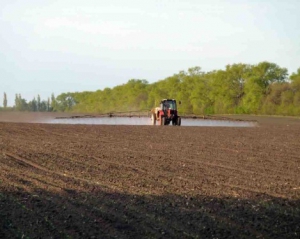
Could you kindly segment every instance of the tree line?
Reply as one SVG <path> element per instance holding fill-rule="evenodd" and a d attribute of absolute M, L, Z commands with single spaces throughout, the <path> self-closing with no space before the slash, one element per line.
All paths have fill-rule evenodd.
<path fill-rule="evenodd" d="M 34 97 L 31 101 L 27 102 L 26 99 L 22 98 L 21 94 L 16 94 L 15 97 L 14 104 L 12 107 L 8 107 L 8 102 L 7 95 L 4 91 L 3 100 L 3 107 L 0 107 L 0 110 L 11 111 L 22 111 L 43 112 L 48 112 L 55 111 L 54 108 L 56 99 L 53 93 L 51 99 L 51 102 L 49 97 L 47 100 L 41 100 L 41 98 L 39 94 L 38 93 L 37 98 Z"/>
<path fill-rule="evenodd" d="M 173 98 L 181 101 L 182 103 L 179 107 L 180 114 L 256 114 L 279 115 L 300 115 L 300 68 L 294 73 L 289 76 L 286 68 L 283 68 L 274 63 L 266 62 L 261 62 L 255 65 L 241 63 L 237 64 L 227 65 L 224 70 L 216 70 L 208 72 L 202 71 L 200 67 L 194 67 L 178 73 L 164 79 L 151 84 L 147 81 L 143 79 L 131 79 L 125 84 L 114 87 L 96 91 L 74 92 L 62 93 L 56 97 L 52 94 L 51 98 L 46 101 L 42 101 L 38 98 L 27 103 L 20 95 L 16 99 L 14 110 L 42 111 L 61 111 L 91 113 L 124 112 L 130 111 L 147 110 L 158 105 L 161 99 L 168 98 Z"/>

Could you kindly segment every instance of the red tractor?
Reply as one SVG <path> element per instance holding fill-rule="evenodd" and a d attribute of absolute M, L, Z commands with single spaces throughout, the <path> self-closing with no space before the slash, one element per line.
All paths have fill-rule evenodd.
<path fill-rule="evenodd" d="M 156 120 L 159 124 L 160 125 L 168 125 L 171 123 L 175 126 L 180 126 L 181 124 L 181 118 L 182 117 L 178 116 L 177 105 L 176 100 L 172 99 L 163 99 L 160 103 L 160 107 L 157 107 L 151 110 L 151 117 L 152 125 L 156 125 Z M 180 100 L 179 103 L 180 104 L 181 104 Z"/>

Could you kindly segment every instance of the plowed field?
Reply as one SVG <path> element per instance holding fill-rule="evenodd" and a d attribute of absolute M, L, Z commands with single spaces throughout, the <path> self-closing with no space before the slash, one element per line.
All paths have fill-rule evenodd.
<path fill-rule="evenodd" d="M 250 128 L 196 127 L 163 127 L 141 126 L 65 125 L 1 122 L 0 129 L 0 238 L 300 238 L 300 119 L 294 119 L 268 119 L 264 118 L 259 126 Z"/>

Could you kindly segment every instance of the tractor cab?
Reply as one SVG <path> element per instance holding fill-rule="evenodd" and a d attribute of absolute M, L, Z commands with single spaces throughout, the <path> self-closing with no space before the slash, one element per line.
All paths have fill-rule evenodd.
<path fill-rule="evenodd" d="M 177 111 L 177 107 L 176 100 L 172 99 L 165 99 L 161 101 L 160 108 L 164 111 L 172 110 Z"/>

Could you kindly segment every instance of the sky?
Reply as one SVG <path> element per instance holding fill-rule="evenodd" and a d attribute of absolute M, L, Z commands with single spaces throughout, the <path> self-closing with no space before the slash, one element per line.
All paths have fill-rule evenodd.
<path fill-rule="evenodd" d="M 226 65 L 238 63 L 257 64 L 263 61 L 272 62 L 288 69 L 290 75 L 300 67 L 300 13 L 300 1 L 296 0 L 209 0 L 125 0 L 0 0 L 0 105 L 2 105 L 2 92 L 6 92 L 9 106 L 14 104 L 15 94 L 20 93 L 28 102 L 39 94 L 45 101 L 53 92 L 56 96 L 62 93 L 71 92 L 94 91 L 126 83 L 130 79 L 144 79 L 151 83 L 165 78 L 192 67 L 199 66 L 205 71 L 224 69 Z"/>

